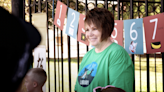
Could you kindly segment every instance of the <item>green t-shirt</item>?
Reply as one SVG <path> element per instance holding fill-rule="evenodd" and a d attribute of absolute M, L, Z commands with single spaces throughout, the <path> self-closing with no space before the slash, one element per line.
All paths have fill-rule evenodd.
<path fill-rule="evenodd" d="M 80 65 L 78 76 L 76 82 L 75 88 L 74 90 L 78 92 L 93 92 L 93 89 L 99 86 L 104 87 L 108 85 L 111 85 L 116 87 L 121 88 L 127 92 L 133 92 L 134 73 L 133 64 L 130 57 L 123 47 L 115 43 L 113 43 L 109 46 L 103 51 L 99 53 L 96 53 L 94 48 L 86 53 Z"/>

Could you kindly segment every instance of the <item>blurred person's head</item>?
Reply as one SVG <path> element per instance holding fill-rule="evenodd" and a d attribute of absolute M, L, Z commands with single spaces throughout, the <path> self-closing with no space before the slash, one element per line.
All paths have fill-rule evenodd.
<path fill-rule="evenodd" d="M 100 86 L 93 89 L 93 92 L 98 92 L 96 91 L 101 92 L 127 92 L 123 90 L 123 89 L 115 87 L 111 85 L 107 85 L 106 87 L 100 87 Z"/>
<path fill-rule="evenodd" d="M 1 71 L 2 89 L 0 90 L 4 90 L 7 92 L 15 92 L 20 85 L 22 81 L 22 80 L 30 67 L 31 64 L 32 66 L 33 61 L 32 50 L 40 43 L 41 39 L 41 37 L 38 31 L 32 24 L 28 23 L 23 20 L 18 18 L 11 14 L 7 11 L 1 7 L 0 8 L 0 38 L 1 46 L 0 44 L 1 50 Z"/>
<path fill-rule="evenodd" d="M 46 72 L 41 68 L 33 68 L 31 69 L 30 69 L 26 75 L 25 80 L 25 85 L 28 92 L 37 92 L 42 91 L 42 87 L 45 83 L 47 78 Z"/>
<path fill-rule="evenodd" d="M 111 87 L 104 89 L 100 92 L 127 92 L 123 90 L 124 89 L 114 87 Z"/>
<path fill-rule="evenodd" d="M 108 10 L 104 8 L 95 8 L 87 12 L 86 17 L 84 22 L 85 24 L 86 37 L 91 44 L 92 46 L 96 46 L 100 44 L 102 43 L 100 42 L 107 41 L 109 39 L 113 31 L 114 25 L 114 17 L 112 13 Z"/>

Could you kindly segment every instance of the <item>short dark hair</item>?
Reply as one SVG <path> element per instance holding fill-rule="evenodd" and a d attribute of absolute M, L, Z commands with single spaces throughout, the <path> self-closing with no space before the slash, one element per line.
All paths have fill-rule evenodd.
<path fill-rule="evenodd" d="M 101 37 L 101 41 L 106 40 L 107 40 L 108 37 L 110 37 L 113 31 L 114 25 L 114 17 L 112 13 L 106 9 L 104 8 L 95 8 L 87 12 L 85 20 L 85 24 L 88 24 L 89 25 L 93 23 L 102 33 Z"/>
<path fill-rule="evenodd" d="M 36 80 L 39 84 L 39 85 L 43 86 L 47 79 L 47 75 L 44 69 L 40 68 L 33 68 L 29 70 L 27 74 L 27 75 L 31 75 L 31 73 L 34 78 L 35 76 L 35 82 Z"/>

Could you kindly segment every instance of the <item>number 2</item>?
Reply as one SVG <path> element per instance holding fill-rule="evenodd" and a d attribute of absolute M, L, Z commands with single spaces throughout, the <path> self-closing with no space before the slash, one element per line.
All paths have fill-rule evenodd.
<path fill-rule="evenodd" d="M 155 38 L 157 26 L 158 20 L 158 18 L 154 18 L 156 19 L 152 19 L 151 18 L 150 23 L 155 22 L 155 25 L 153 35 L 152 39 L 154 40 Z"/>
<path fill-rule="evenodd" d="M 75 13 L 73 11 L 72 14 L 74 17 L 70 25 L 73 29 L 75 27 L 72 25 L 75 20 Z"/>

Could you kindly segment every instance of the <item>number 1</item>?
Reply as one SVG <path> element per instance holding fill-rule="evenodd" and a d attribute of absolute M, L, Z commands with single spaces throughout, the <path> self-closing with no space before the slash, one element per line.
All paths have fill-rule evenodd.
<path fill-rule="evenodd" d="M 62 7 L 62 5 L 60 5 L 60 9 L 59 18 L 61 17 Z"/>
<path fill-rule="evenodd" d="M 153 35 L 152 39 L 154 40 L 155 38 L 157 26 L 158 20 L 158 18 L 154 18 L 156 19 L 152 19 L 151 18 L 150 23 L 155 22 L 155 25 Z"/>

